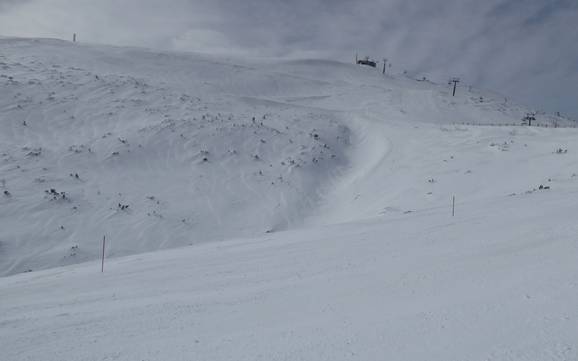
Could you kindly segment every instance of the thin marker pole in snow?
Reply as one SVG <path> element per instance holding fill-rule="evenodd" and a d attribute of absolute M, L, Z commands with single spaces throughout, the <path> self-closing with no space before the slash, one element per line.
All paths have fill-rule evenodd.
<path fill-rule="evenodd" d="M 102 253 L 101 272 L 101 274 L 104 270 L 104 265 L 105 249 L 105 238 L 106 240 L 105 236 L 103 236 L 103 240 Z"/>
<path fill-rule="evenodd" d="M 455 215 L 455 196 L 453 196 L 452 199 L 452 217 L 456 216 Z"/>

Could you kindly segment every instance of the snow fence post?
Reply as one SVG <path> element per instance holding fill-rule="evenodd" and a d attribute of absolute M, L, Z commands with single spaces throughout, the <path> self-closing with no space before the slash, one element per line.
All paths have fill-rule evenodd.
<path fill-rule="evenodd" d="M 106 236 L 103 236 L 102 251 L 101 271 L 102 274 L 104 271 L 104 266 L 105 248 L 105 242 Z"/>
<path fill-rule="evenodd" d="M 455 215 L 455 196 L 452 196 L 452 217 L 456 216 Z"/>

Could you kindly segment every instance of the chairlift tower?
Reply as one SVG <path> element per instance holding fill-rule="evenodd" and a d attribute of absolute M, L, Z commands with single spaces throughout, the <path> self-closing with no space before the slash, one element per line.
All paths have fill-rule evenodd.
<path fill-rule="evenodd" d="M 457 85 L 460 81 L 460 78 L 456 77 L 454 77 L 450 79 L 448 83 L 450 86 L 453 82 L 453 96 L 455 97 Z"/>

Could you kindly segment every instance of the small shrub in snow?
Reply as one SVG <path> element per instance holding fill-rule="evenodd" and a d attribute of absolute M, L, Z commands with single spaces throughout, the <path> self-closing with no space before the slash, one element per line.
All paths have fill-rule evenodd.
<path fill-rule="evenodd" d="M 76 256 L 79 246 L 77 245 L 73 245 L 75 246 L 70 247 L 70 251 L 69 256 L 72 257 Z"/>
<path fill-rule="evenodd" d="M 27 156 L 33 157 L 37 157 L 41 155 L 42 153 L 42 148 L 34 148 L 36 149 L 32 149 L 28 154 L 27 152 Z"/>
<path fill-rule="evenodd" d="M 45 193 L 51 196 L 52 196 L 52 200 L 60 200 L 58 199 L 66 200 L 68 199 L 66 193 L 67 192 L 59 192 L 55 190 L 57 189 L 52 188 L 49 190 L 45 190 Z"/>

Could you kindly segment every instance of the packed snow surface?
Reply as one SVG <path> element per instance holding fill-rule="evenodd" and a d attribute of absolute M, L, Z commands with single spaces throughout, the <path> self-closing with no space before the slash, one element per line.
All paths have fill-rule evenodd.
<path fill-rule="evenodd" d="M 0 276 L 0 359 L 4 360 L 578 360 L 578 133 L 572 120 L 538 112 L 532 128 L 521 123 L 528 110 L 502 96 L 464 86 L 452 97 L 450 86 L 397 75 L 383 75 L 371 68 L 323 60 L 242 59 L 183 53 L 164 53 L 143 49 L 83 45 L 54 40 L 0 38 Z M 107 236 L 105 273 L 99 272 L 102 237 Z"/>

